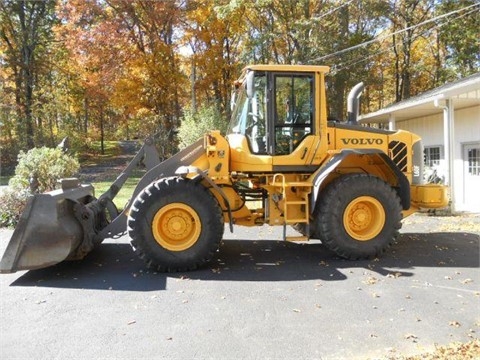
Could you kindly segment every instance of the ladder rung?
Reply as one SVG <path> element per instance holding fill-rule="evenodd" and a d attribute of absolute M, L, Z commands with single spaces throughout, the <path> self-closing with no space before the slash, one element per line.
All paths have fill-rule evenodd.
<path fill-rule="evenodd" d="M 285 219 L 285 222 L 289 224 L 296 223 L 306 223 L 309 221 L 305 218 L 287 218 L 289 219 Z"/>
<path fill-rule="evenodd" d="M 294 204 L 300 205 L 305 204 L 308 202 L 305 200 L 295 200 L 291 201 L 287 200 L 284 202 L 288 205 L 296 205 Z"/>
<path fill-rule="evenodd" d="M 287 182 L 283 183 L 279 182 L 272 182 L 271 185 L 277 187 L 284 187 L 282 186 L 289 187 L 312 187 L 313 185 L 312 183 L 306 182 Z"/>
<path fill-rule="evenodd" d="M 293 242 L 304 242 L 309 240 L 310 239 L 306 236 L 286 236 L 285 239 L 286 241 Z"/>

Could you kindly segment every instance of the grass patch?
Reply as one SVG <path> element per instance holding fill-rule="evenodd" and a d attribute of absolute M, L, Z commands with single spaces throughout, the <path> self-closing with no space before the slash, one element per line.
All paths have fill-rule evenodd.
<path fill-rule="evenodd" d="M 121 151 L 118 141 L 104 141 L 104 154 L 101 153 L 101 141 L 92 141 L 85 150 L 83 150 L 80 156 L 80 161 L 82 165 L 86 164 L 93 163 L 97 164 L 112 158 L 119 155 Z"/>
<path fill-rule="evenodd" d="M 102 156 L 101 151 L 101 142 L 99 141 L 93 141 L 90 145 L 90 149 L 95 153 L 101 156 L 107 157 L 111 157 L 116 156 L 120 154 L 119 142 L 117 141 L 104 141 L 104 153 Z"/>
<path fill-rule="evenodd" d="M 113 201 L 119 210 L 122 211 L 127 203 L 131 197 L 139 181 L 142 177 L 144 173 L 143 171 L 133 171 L 132 175 L 127 180 L 123 186 L 120 191 L 116 196 Z M 92 183 L 95 189 L 95 196 L 98 198 L 102 194 L 107 191 L 115 179 L 115 178 L 106 180 Z"/>

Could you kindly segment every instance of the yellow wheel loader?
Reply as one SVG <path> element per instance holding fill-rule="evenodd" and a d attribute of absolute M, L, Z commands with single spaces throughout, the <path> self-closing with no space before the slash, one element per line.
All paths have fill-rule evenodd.
<path fill-rule="evenodd" d="M 402 130 L 390 131 L 364 127 L 357 124 L 359 98 L 363 89 L 362 82 L 353 88 L 348 99 L 348 122 L 338 122 L 327 119 L 325 76 L 329 69 L 324 66 L 278 65 L 253 65 L 245 68 L 235 87 L 232 99 L 232 117 L 227 136 L 213 130 L 196 142 L 165 161 L 160 162 L 152 140 L 148 139 L 135 157 L 106 193 L 96 199 L 91 185 L 82 185 L 75 179 L 63 179 L 61 189 L 35 196 L 30 199 L 0 263 L 0 271 L 4 273 L 47 267 L 65 260 L 82 258 L 104 239 L 128 232 L 134 252 L 145 261 L 147 266 L 158 271 L 183 271 L 196 269 L 209 261 L 217 250 L 223 235 L 225 222 L 233 232 L 234 226 L 282 226 L 285 241 L 300 241 L 317 239 L 340 256 L 350 259 L 370 258 L 380 255 L 397 236 L 403 218 L 422 208 L 441 208 L 447 206 L 447 190 L 443 185 L 423 183 L 423 150 L 421 140 L 417 135 Z M 120 214 L 111 202 L 132 170 L 143 158 L 148 170 L 135 188 L 132 198 Z M 299 232 L 299 236 L 287 236 L 286 227 L 291 226 Z"/>

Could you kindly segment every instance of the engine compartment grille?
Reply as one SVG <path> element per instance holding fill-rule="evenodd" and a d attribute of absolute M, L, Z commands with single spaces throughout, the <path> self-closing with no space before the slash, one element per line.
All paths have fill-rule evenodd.
<path fill-rule="evenodd" d="M 407 146 L 405 143 L 397 141 L 393 141 L 389 143 L 389 155 L 393 161 L 403 173 L 407 171 Z"/>

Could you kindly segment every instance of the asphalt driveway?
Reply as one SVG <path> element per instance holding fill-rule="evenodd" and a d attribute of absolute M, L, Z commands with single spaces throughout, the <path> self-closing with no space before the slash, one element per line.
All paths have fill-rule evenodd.
<path fill-rule="evenodd" d="M 268 227 L 252 228 L 236 228 L 234 234 L 226 233 L 222 247 L 210 267 L 193 272 L 164 275 L 147 271 L 131 250 L 126 237 L 106 241 L 81 262 L 63 263 L 47 269 L 0 275 L 0 359 L 293 359 L 364 359 L 421 353 L 455 341 L 465 342 L 479 337 L 480 331 L 480 216 L 447 218 L 416 215 L 405 220 L 401 237 L 382 258 L 369 261 L 346 261 L 334 256 L 319 243 L 295 244 L 280 241 L 281 229 Z M 12 231 L 0 230 L 0 251 L 2 255 Z"/>

